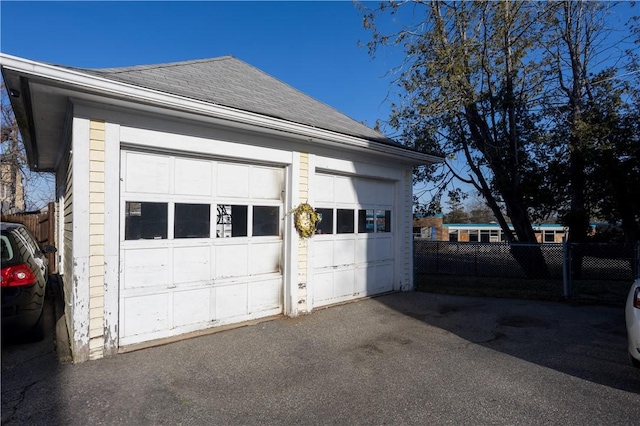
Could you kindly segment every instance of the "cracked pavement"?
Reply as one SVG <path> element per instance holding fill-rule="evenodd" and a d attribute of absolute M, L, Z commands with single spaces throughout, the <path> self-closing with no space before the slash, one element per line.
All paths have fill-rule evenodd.
<path fill-rule="evenodd" d="M 94 424 L 400 424 L 594 425 L 635 424 L 640 416 L 640 373 L 627 362 L 623 308 L 601 306 L 574 306 L 562 303 L 438 295 L 425 293 L 399 293 L 320 310 L 308 316 L 279 319 L 82 364 L 57 364 L 51 340 L 32 347 L 34 354 L 19 346 L 2 347 L 2 423 L 79 425 Z"/>
<path fill-rule="evenodd" d="M 2 407 L 1 418 L 2 424 L 16 424 L 21 422 L 14 422 L 16 415 L 20 412 L 34 410 L 34 399 L 30 394 L 34 388 L 38 389 L 36 395 L 41 394 L 40 390 L 48 388 L 51 383 L 51 378 L 55 376 L 59 365 L 54 348 L 54 312 L 51 298 L 45 301 L 45 326 L 47 330 L 46 336 L 42 341 L 33 343 L 22 343 L 14 341 L 2 341 L 1 388 Z M 35 406 L 48 403 L 46 396 L 43 401 L 39 401 L 40 396 L 35 396 Z"/>

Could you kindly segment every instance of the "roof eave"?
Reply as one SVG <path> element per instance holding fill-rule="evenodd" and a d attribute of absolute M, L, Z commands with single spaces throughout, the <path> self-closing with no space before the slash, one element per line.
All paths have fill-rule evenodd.
<path fill-rule="evenodd" d="M 349 147 L 359 151 L 365 149 L 414 166 L 442 162 L 442 158 L 436 156 L 361 138 L 259 114 L 201 101 L 120 82 L 52 65 L 0 53 L 0 67 L 22 74 L 55 81 L 75 88 L 79 91 L 98 93 L 105 96 L 125 99 L 131 101 L 207 116 L 232 122 L 282 132 L 302 138 L 310 142 L 316 142 L 330 146 L 338 144 L 342 147 Z"/>

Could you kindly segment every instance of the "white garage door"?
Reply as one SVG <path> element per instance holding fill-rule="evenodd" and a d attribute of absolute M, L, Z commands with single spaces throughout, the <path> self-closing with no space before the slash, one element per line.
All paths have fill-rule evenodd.
<path fill-rule="evenodd" d="M 128 151 L 122 151 L 120 283 L 120 346 L 172 336 L 217 325 L 232 323 L 281 313 L 283 306 L 282 252 L 284 169 L 270 166 L 241 164 Z"/>
<path fill-rule="evenodd" d="M 312 283 L 313 305 L 317 307 L 393 290 L 394 254 L 394 233 L 391 224 L 394 200 L 394 182 L 317 173 L 313 180 L 313 186 L 316 208 L 322 217 L 317 235 L 311 239 L 313 258 L 313 276 Z"/>

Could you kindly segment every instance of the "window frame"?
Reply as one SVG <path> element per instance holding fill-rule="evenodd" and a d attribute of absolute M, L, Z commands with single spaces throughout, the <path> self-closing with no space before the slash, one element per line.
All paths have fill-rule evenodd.
<path fill-rule="evenodd" d="M 318 207 L 314 210 L 322 215 L 322 221 L 316 224 L 316 231 L 315 235 L 321 236 L 330 235 L 336 235 L 336 222 L 335 218 L 336 214 L 336 209 L 333 207 Z M 331 228 L 331 232 L 318 232 L 323 223 L 328 222 L 325 220 L 324 213 L 318 211 L 320 210 L 325 210 L 331 212 L 330 216 Z"/>
<path fill-rule="evenodd" d="M 218 239 L 239 238 L 250 238 L 249 231 L 250 205 L 241 203 L 234 204 L 228 203 L 222 203 L 220 202 L 215 204 L 216 216 L 216 227 L 215 238 Z M 244 228 L 240 225 L 236 231 L 242 235 L 234 235 L 233 220 L 233 207 L 244 207 L 244 214 L 240 213 L 238 217 L 240 218 L 244 217 Z M 220 223 L 219 220 L 221 211 L 220 207 L 226 208 L 227 207 L 231 207 L 231 213 L 226 214 L 232 221 L 228 223 Z M 230 235 L 226 236 L 222 235 L 226 232 L 224 228 L 225 225 L 230 225 Z M 218 226 L 223 224 L 222 230 L 222 234 L 218 234 Z M 236 223 L 241 224 L 241 219 Z M 245 234 L 241 234 L 243 230 Z"/>
<path fill-rule="evenodd" d="M 124 216 L 123 224 L 124 228 L 123 239 L 125 241 L 140 241 L 144 240 L 148 241 L 157 240 L 166 240 L 173 239 L 173 236 L 170 232 L 170 228 L 169 223 L 174 220 L 171 214 L 169 213 L 171 202 L 167 201 L 150 201 L 126 200 L 124 203 Z M 142 205 L 147 204 L 164 205 L 164 210 L 165 216 L 161 219 L 164 219 L 164 234 L 150 238 L 143 237 L 143 230 L 142 225 L 137 225 L 141 228 L 139 230 L 140 238 L 127 238 L 128 223 L 128 218 L 135 217 L 129 213 L 129 204 L 133 204 L 136 203 L 140 204 L 140 217 L 142 217 Z"/>
<path fill-rule="evenodd" d="M 555 243 L 555 236 L 556 234 L 554 230 L 544 230 L 543 235 L 542 243 Z M 550 240 L 547 240 L 547 239 L 550 235 Z"/>
<path fill-rule="evenodd" d="M 274 237 L 281 236 L 281 222 L 282 224 L 280 206 L 269 205 L 261 204 L 254 204 L 250 206 L 251 228 L 250 237 L 255 237 L 259 238 L 266 237 Z M 271 211 L 275 211 L 275 222 L 270 225 L 275 227 L 276 232 L 272 233 L 257 235 L 256 232 L 257 225 L 256 218 L 256 208 L 263 209 L 274 209 Z"/>
<path fill-rule="evenodd" d="M 174 202 L 173 205 L 173 239 L 207 239 L 211 238 L 211 203 L 194 203 Z M 178 206 L 206 206 L 206 210 L 208 217 L 206 228 L 207 234 L 206 236 L 197 235 L 199 236 L 191 236 L 187 235 L 183 236 L 178 236 L 178 226 L 183 220 L 178 221 Z"/>
<path fill-rule="evenodd" d="M 339 235 L 356 234 L 356 224 L 355 215 L 357 211 L 355 208 L 335 208 L 335 235 Z M 340 219 L 343 218 L 348 218 L 351 217 L 351 221 L 346 223 L 341 224 Z M 341 225 L 351 226 L 349 231 L 341 231 Z M 340 215 L 339 211 L 346 212 L 351 212 L 351 215 L 346 214 Z"/>

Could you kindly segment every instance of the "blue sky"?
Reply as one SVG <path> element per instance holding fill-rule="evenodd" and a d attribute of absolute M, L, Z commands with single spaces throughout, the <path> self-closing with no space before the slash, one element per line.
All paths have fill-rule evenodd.
<path fill-rule="evenodd" d="M 352 117 L 372 127 L 377 119 L 386 120 L 389 114 L 387 96 L 392 79 L 384 74 L 400 63 L 402 52 L 386 50 L 374 60 L 358 42 L 367 42 L 371 34 L 362 27 L 362 17 L 353 1 L 282 1 L 278 2 L 258 1 L 135 2 L 129 1 L 45 2 L 0 0 L 0 50 L 5 53 L 34 60 L 79 67 L 112 67 L 159 63 L 233 55 Z M 628 2 L 622 2 L 610 26 L 620 28 L 633 11 Z"/>
<path fill-rule="evenodd" d="M 365 43 L 369 36 L 362 26 L 362 16 L 351 1 L 317 2 L 13 2 L 1 1 L 0 6 L 1 23 L 0 46 L 3 53 L 57 64 L 82 67 L 113 67 L 167 62 L 232 55 L 256 67 L 323 102 L 372 127 L 377 119 L 387 119 L 389 109 L 383 104 L 391 81 L 383 76 L 393 64 L 381 58 L 372 61 L 365 48 L 357 46 L 360 39 Z"/>
<path fill-rule="evenodd" d="M 147 2 L 116 1 L 112 2 L 53 2 L 11 1 L 1 0 L 0 5 L 0 50 L 4 53 L 44 62 L 79 67 L 112 67 L 160 63 L 232 55 L 260 69 L 305 93 L 372 127 L 377 120 L 387 120 L 389 113 L 389 102 L 385 101 L 393 79 L 385 74 L 400 63 L 402 51 L 385 50 L 374 59 L 357 43 L 369 41 L 370 33 L 363 28 L 361 14 L 351 1 L 257 2 L 236 1 L 226 2 Z M 609 27 L 621 29 L 624 21 L 638 8 L 633 10 L 623 1 Z M 610 48 L 615 50 L 616 41 L 612 41 Z M 413 192 L 421 193 L 422 185 Z"/>

